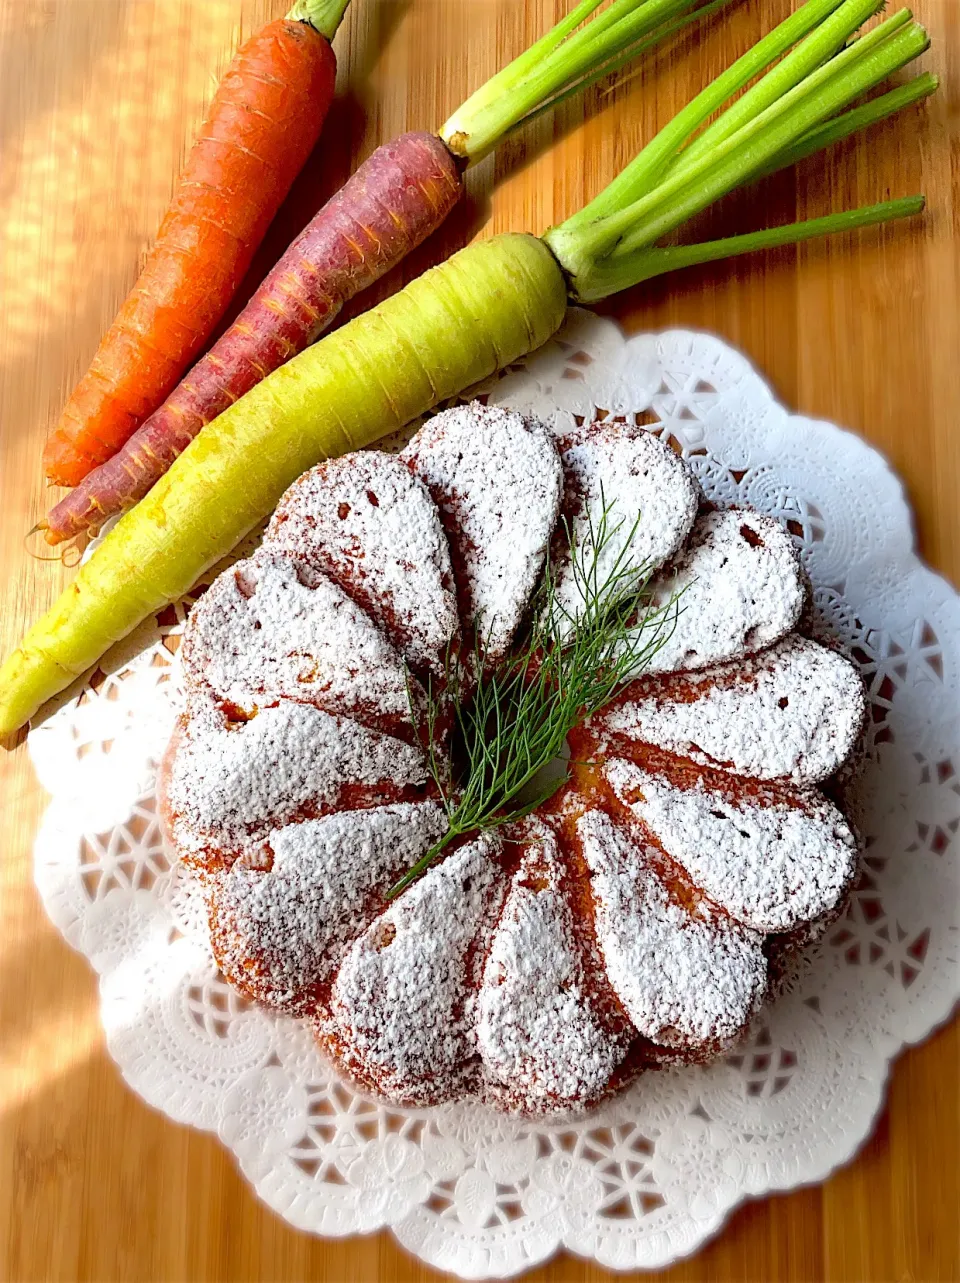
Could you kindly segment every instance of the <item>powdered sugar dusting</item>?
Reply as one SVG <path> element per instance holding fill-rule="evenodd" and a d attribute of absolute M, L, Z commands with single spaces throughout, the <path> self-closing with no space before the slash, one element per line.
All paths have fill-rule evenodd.
<path fill-rule="evenodd" d="M 395 732 L 410 719 L 404 663 L 379 628 L 337 585 L 313 568 L 266 547 L 218 577 L 192 611 L 184 634 L 183 669 L 188 687 L 202 681 L 216 697 L 249 712 L 257 705 L 283 698 L 302 700 Z"/>
<path fill-rule="evenodd" d="M 299 1014 L 309 1014 L 317 1003 L 317 990 L 331 979 L 348 946 L 382 907 L 383 887 L 408 868 L 442 835 L 446 817 L 439 803 L 429 801 L 342 812 L 269 831 L 267 840 L 273 856 L 269 870 L 257 870 L 239 862 L 210 879 L 211 936 L 219 965 L 228 979 L 257 1000 Z"/>
<path fill-rule="evenodd" d="M 606 762 L 605 775 L 614 791 L 704 892 L 741 922 L 760 931 L 786 931 L 833 909 L 848 889 L 856 868 L 856 842 L 840 811 L 813 790 L 800 799 L 780 796 L 757 797 L 735 789 L 720 791 L 699 780 L 693 787 L 680 787 L 661 774 L 655 774 L 621 758 Z"/>
<path fill-rule="evenodd" d="M 376 451 L 361 451 L 322 464 L 302 476 L 284 495 L 266 531 L 265 542 L 318 565 L 375 618 L 393 643 L 414 667 L 443 674 L 448 647 L 459 631 L 449 550 L 436 508 L 422 482 L 395 456 Z"/>
<path fill-rule="evenodd" d="M 696 514 L 700 491 L 688 467 L 658 438 L 640 428 L 618 423 L 597 423 L 561 439 L 565 487 L 563 511 L 581 558 L 593 558 L 589 543 L 590 527 L 598 531 L 605 507 L 610 509 L 607 519 L 608 538 L 596 560 L 597 584 L 605 583 L 622 556 L 621 568 L 635 567 L 653 570 L 677 552 L 690 530 Z M 564 632 L 583 609 L 583 596 L 572 567 L 569 545 L 563 539 L 558 553 L 556 571 L 556 603 Z"/>
<path fill-rule="evenodd" d="M 652 584 L 651 610 L 666 607 L 676 595 L 676 628 L 664 630 L 661 646 L 643 669 L 648 673 L 698 669 L 758 651 L 781 639 L 797 624 L 804 604 L 804 588 L 799 561 L 789 537 L 775 520 L 741 509 L 700 515 L 683 552 Z"/>
<path fill-rule="evenodd" d="M 629 1046 L 630 1037 L 609 1030 L 589 995 L 572 912 L 562 888 L 562 870 L 554 834 L 545 825 L 533 822 L 528 831 L 532 844 L 516 872 L 486 966 L 479 1001 L 478 1037 L 481 1055 L 495 1095 L 520 1103 L 525 1112 L 569 1109 L 572 1104 L 585 1104 L 600 1097 Z"/>
<path fill-rule="evenodd" d="M 464 623 L 477 630 L 484 643 L 487 661 L 494 662 L 504 655 L 538 580 L 558 515 L 562 490 L 562 469 L 552 434 L 544 425 L 510 410 L 474 403 L 452 407 L 429 420 L 413 439 L 403 455 L 427 486 L 442 515 L 452 546 Z"/>
<path fill-rule="evenodd" d="M 693 674 L 642 680 L 631 686 L 623 697 L 587 724 L 592 733 L 618 735 L 654 745 L 706 765 L 764 780 L 785 778 L 799 784 L 818 783 L 837 771 L 852 750 L 863 721 L 865 700 L 862 683 L 854 665 L 830 649 L 794 634 L 755 658 Z"/>
<path fill-rule="evenodd" d="M 580 818 L 576 826 L 592 876 L 598 939 L 612 984 L 639 1033 L 664 1046 L 728 1042 L 740 1034 L 763 997 L 766 986 L 766 965 L 759 936 L 719 917 L 701 902 L 694 911 L 670 898 L 651 862 L 652 853 L 614 824 L 605 813 L 593 809 Z"/>
<path fill-rule="evenodd" d="M 484 954 L 483 939 L 493 927 L 507 884 L 498 860 L 499 838 L 486 834 L 454 852 L 413 885 L 359 937 L 348 954 L 335 981 L 329 1030 L 338 1042 L 340 1057 L 352 1073 L 403 1104 L 432 1103 L 468 1091 L 477 1074 L 476 1010 L 479 975 L 474 973 Z"/>
<path fill-rule="evenodd" d="M 421 750 L 311 706 L 285 701 L 276 707 L 263 709 L 250 720 L 232 724 L 213 704 L 192 700 L 189 730 L 173 757 L 164 798 L 173 815 L 172 834 L 180 854 L 201 854 L 208 846 L 237 851 L 251 838 L 263 837 L 268 831 L 291 820 L 304 811 L 332 809 L 342 803 L 344 792 L 361 787 L 390 794 L 407 785 L 426 785 L 427 773 Z"/>
<path fill-rule="evenodd" d="M 479 836 L 450 852 L 390 905 L 388 887 L 441 837 L 446 819 L 410 725 L 405 662 L 440 677 L 461 646 L 455 586 L 468 628 L 479 618 L 495 656 L 505 651 L 532 593 L 557 516 L 561 471 L 556 445 L 542 426 L 507 411 L 472 406 L 439 414 L 417 436 L 405 459 L 364 451 L 308 472 L 284 497 L 259 553 L 223 573 L 194 611 L 183 649 L 188 707 L 161 768 L 160 809 L 180 855 L 200 869 L 209 900 L 213 948 L 229 980 L 253 998 L 312 1019 L 318 1038 L 339 1066 L 375 1093 L 414 1107 L 474 1093 L 511 1112 L 552 1113 L 585 1106 L 640 1067 L 632 1020 L 648 1054 L 678 1060 L 707 1059 L 741 1031 L 766 989 L 770 939 L 798 941 L 809 921 L 824 922 L 841 906 L 856 867 L 854 840 L 842 818 L 818 793 L 775 782 L 782 777 L 803 785 L 832 773 L 851 745 L 864 704 L 856 677 L 841 658 L 790 633 L 803 606 L 803 581 L 790 541 L 776 523 L 747 512 L 705 513 L 692 528 L 699 491 L 686 465 L 649 433 L 620 424 L 592 424 L 563 439 L 563 507 L 581 539 L 606 505 L 618 530 L 601 556 L 600 581 L 613 567 L 639 511 L 641 519 L 625 564 L 673 563 L 655 585 L 660 603 L 684 587 L 679 625 L 645 676 L 579 734 L 591 763 L 568 809 L 526 821 L 505 848 L 497 834 Z M 552 548 L 562 606 L 575 616 L 581 604 L 562 539 Z M 419 468 L 441 505 L 454 556 L 430 492 L 411 468 Z M 508 877 L 519 844 L 521 869 Z"/>

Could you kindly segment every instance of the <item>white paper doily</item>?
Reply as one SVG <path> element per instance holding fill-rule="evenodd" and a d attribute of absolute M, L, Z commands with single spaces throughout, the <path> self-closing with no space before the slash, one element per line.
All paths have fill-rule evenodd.
<path fill-rule="evenodd" d="M 864 871 L 851 908 L 819 947 L 799 980 L 760 1019 L 746 1045 L 712 1068 L 649 1073 L 613 1102 L 581 1121 L 542 1125 L 511 1121 L 473 1104 L 407 1112 L 372 1103 L 333 1079 L 303 1027 L 252 1008 L 226 988 L 211 959 L 196 904 L 164 854 L 155 815 L 154 772 L 172 723 L 173 658 L 185 611 L 182 602 L 140 628 L 29 737 L 40 780 L 54 796 L 36 845 L 36 880 L 50 918 L 99 972 L 106 1042 L 130 1087 L 173 1119 L 218 1133 L 261 1198 L 294 1226 L 327 1236 L 390 1228 L 405 1247 L 436 1267 L 474 1278 L 518 1273 L 562 1246 L 614 1268 L 658 1267 L 700 1246 L 742 1198 L 821 1179 L 862 1144 L 881 1101 L 890 1060 L 904 1044 L 919 1041 L 948 1016 L 960 992 L 958 945 L 960 786 L 960 597 L 917 560 L 903 490 L 882 459 L 860 440 L 831 425 L 788 414 L 742 356 L 711 336 L 677 331 L 625 339 L 614 324 L 574 310 L 557 340 L 477 391 L 561 425 L 591 417 L 653 415 L 696 470 L 710 499 L 754 507 L 781 520 L 794 536 L 814 585 L 817 626 L 840 640 L 860 664 L 870 692 L 869 761 L 847 804 L 865 839 Z"/>

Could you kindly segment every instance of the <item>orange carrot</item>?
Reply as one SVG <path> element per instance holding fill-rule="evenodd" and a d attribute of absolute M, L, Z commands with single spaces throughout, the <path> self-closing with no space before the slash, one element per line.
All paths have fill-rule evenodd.
<path fill-rule="evenodd" d="M 348 0 L 328 0 L 314 7 L 327 19 L 317 24 L 292 16 L 269 23 L 240 49 L 223 77 L 144 268 L 46 443 L 43 460 L 48 478 L 57 484 L 74 485 L 122 446 L 139 424 L 160 405 L 204 346 L 224 313 L 276 211 L 315 144 L 333 94 L 337 64 L 329 42 Z"/>

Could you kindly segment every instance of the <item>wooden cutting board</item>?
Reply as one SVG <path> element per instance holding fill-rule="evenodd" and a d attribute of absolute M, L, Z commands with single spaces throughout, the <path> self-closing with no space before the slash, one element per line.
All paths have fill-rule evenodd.
<path fill-rule="evenodd" d="M 216 79 L 241 37 L 286 8 L 288 0 L 0 0 L 0 651 L 8 652 L 29 620 L 50 605 L 70 572 L 26 555 L 22 537 L 49 503 L 39 463 L 42 439 L 133 279 Z M 296 1233 L 259 1205 L 216 1140 L 165 1121 L 128 1092 L 102 1046 L 94 976 L 45 919 L 32 885 L 31 848 L 44 801 L 22 748 L 0 756 L 0 1278 L 16 1280 L 425 1280 L 439 1277 L 404 1254 L 388 1235 L 328 1242 Z M 719 233 L 924 189 L 931 208 L 923 222 L 691 272 L 638 289 L 604 308 L 631 330 L 681 325 L 712 329 L 747 352 L 787 404 L 857 430 L 887 454 L 907 485 L 925 558 L 960 582 L 960 0 L 915 0 L 935 42 L 923 64 L 944 76 L 944 90 L 931 105 L 752 191 L 710 217 Z M 743 1206 L 715 1242 L 661 1277 L 695 1280 L 957 1280 L 960 1276 L 958 1232 L 958 1028 L 956 1022 L 894 1065 L 888 1106 L 859 1159 L 823 1185 Z M 377 143 L 409 128 L 436 128 L 463 97 L 567 10 L 569 0 L 357 0 L 337 42 L 341 88 L 322 143 L 258 258 L 259 276 L 321 202 Z M 582 205 L 697 89 L 793 7 L 792 0 L 743 0 L 705 33 L 648 62 L 636 78 L 548 117 L 475 170 L 469 204 L 380 291 L 390 290 L 469 238 L 508 229 L 540 230 Z M 597 1268 L 565 1256 L 527 1277 L 554 1281 L 608 1277 Z"/>

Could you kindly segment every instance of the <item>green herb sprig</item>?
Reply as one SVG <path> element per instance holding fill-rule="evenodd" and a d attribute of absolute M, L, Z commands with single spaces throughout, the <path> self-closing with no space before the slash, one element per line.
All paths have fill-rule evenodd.
<path fill-rule="evenodd" d="M 393 886 L 387 896 L 392 900 L 423 873 L 455 838 L 485 831 L 522 819 L 556 792 L 568 777 L 555 778 L 530 796 L 530 786 L 539 772 L 558 757 L 572 728 L 605 706 L 624 684 L 638 675 L 673 632 L 678 612 L 678 594 L 658 608 L 651 605 L 650 580 L 654 567 L 632 564 L 629 550 L 640 519 L 639 514 L 608 569 L 602 568 L 603 555 L 624 524 L 611 519 L 612 506 L 603 501 L 600 520 L 590 519 L 582 542 L 567 524 L 571 569 L 581 600 L 575 611 L 559 602 L 555 574 L 548 561 L 532 610 L 532 622 L 520 647 L 491 669 L 485 663 L 485 646 L 478 635 L 472 657 L 477 686 L 471 690 L 448 663 L 448 685 L 438 694 L 427 684 L 426 730 L 428 765 L 447 815 L 447 832 Z M 462 763 L 459 787 L 452 786 L 437 739 L 438 728 L 449 719 L 452 700 L 456 748 Z"/>

